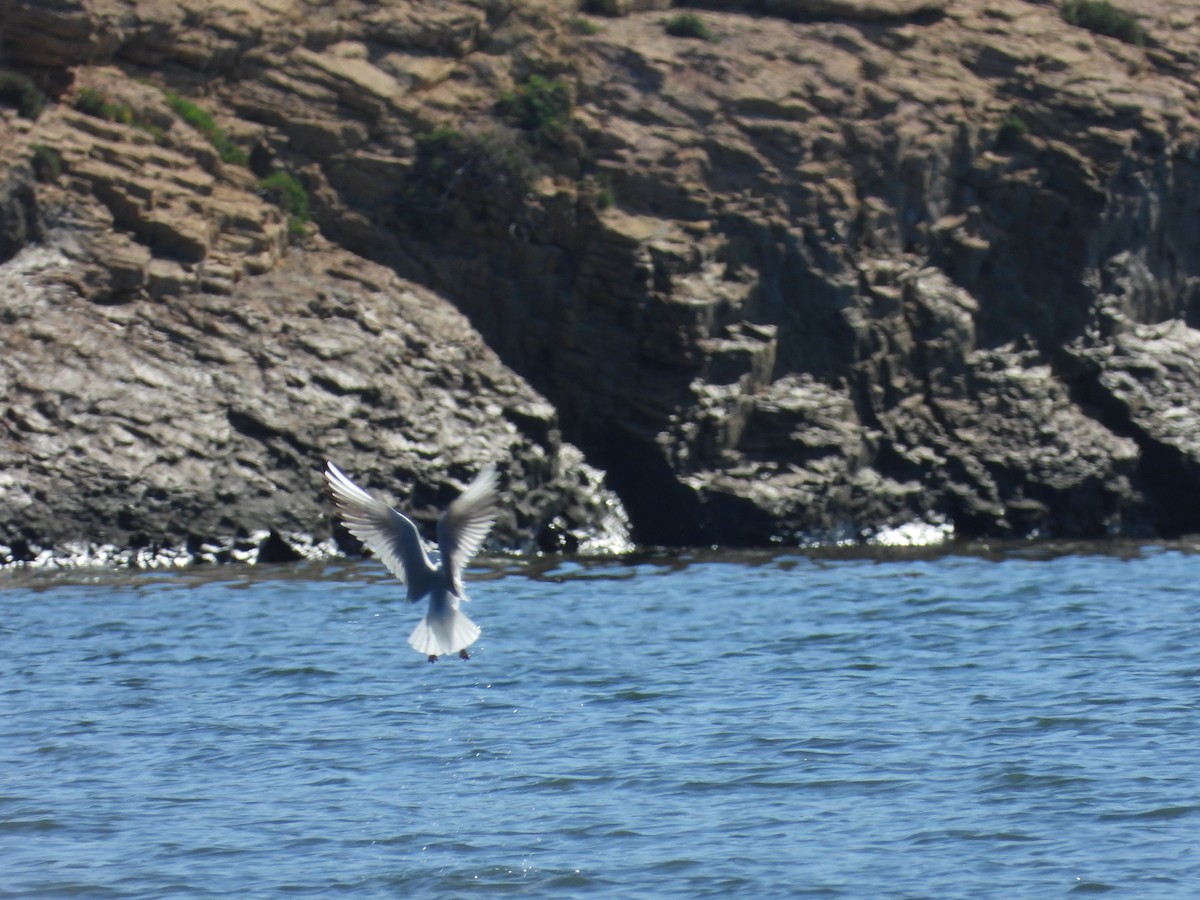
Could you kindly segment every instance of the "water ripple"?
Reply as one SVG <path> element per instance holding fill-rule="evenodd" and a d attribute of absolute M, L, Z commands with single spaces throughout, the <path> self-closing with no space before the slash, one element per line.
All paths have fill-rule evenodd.
<path fill-rule="evenodd" d="M 0 584 L 0 895 L 91 897 L 297 895 L 724 896 L 750 894 L 833 897 L 1028 896 L 1112 892 L 1141 897 L 1189 896 L 1200 879 L 1195 850 L 1200 719 L 1194 649 L 1200 642 L 1199 558 L 1188 548 L 1022 548 L 957 555 L 922 552 L 646 555 L 625 562 L 547 559 L 528 570 L 504 560 L 473 585 L 473 613 L 485 630 L 471 660 L 429 666 L 404 644 L 416 613 L 378 566 L 322 565 L 111 577 L 14 577 Z"/>

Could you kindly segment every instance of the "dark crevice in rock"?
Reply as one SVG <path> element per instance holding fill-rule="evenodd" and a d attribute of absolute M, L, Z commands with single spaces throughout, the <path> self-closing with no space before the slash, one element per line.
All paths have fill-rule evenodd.
<path fill-rule="evenodd" d="M 1142 494 L 1142 504 L 1128 530 L 1132 533 L 1157 534 L 1170 538 L 1200 532 L 1200 505 L 1179 500 L 1200 491 L 1200 462 L 1180 447 L 1155 436 L 1131 414 L 1130 403 L 1104 384 L 1104 371 L 1095 358 L 1067 347 L 1058 357 L 1059 376 L 1082 412 L 1092 417 L 1112 433 L 1131 440 L 1138 446 L 1138 460 L 1132 483 Z"/>
<path fill-rule="evenodd" d="M 9 169 L 0 184 L 0 265 L 9 260 L 23 247 L 42 239 L 38 208 L 34 188 L 32 169 L 24 165 L 16 165 Z"/>

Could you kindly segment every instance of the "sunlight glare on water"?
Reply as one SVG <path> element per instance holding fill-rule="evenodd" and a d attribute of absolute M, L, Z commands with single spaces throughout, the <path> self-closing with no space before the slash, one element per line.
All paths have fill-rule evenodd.
<path fill-rule="evenodd" d="M 1200 556 L 1185 548 L 1124 548 L 1120 553 L 1081 548 L 982 554 L 891 551 L 505 562 L 473 572 L 471 615 L 485 629 L 470 661 L 424 662 L 405 642 L 421 611 L 375 563 L 135 574 L 3 575 L 0 590 L 0 895 L 119 897 L 184 895 L 457 896 L 469 890 L 562 897 L 786 893 L 803 897 L 1046 896 L 1115 890 L 1137 897 L 1190 897 L 1200 886 L 1199 732 Z"/>

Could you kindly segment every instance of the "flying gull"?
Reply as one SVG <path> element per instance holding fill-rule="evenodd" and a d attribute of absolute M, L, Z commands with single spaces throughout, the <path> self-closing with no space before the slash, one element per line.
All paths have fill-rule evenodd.
<path fill-rule="evenodd" d="M 462 494 L 452 502 L 436 523 L 439 551 L 427 554 L 415 524 L 406 516 L 365 492 L 329 461 L 325 476 L 341 519 L 348 531 L 364 543 L 407 588 L 407 601 L 415 602 L 429 595 L 428 612 L 409 637 L 409 644 L 433 663 L 440 656 L 457 652 L 462 659 L 469 659 L 467 648 L 479 637 L 480 629 L 458 606 L 467 599 L 462 582 L 462 572 L 466 564 L 479 551 L 497 515 L 497 476 L 493 464 L 482 469 Z"/>

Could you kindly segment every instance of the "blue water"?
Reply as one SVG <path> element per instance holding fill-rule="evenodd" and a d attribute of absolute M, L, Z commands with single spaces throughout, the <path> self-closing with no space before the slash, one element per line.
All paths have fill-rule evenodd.
<path fill-rule="evenodd" d="M 1012 553 L 864 557 L 844 554 L 507 563 L 476 572 L 469 611 L 485 630 L 470 659 L 427 663 L 405 644 L 418 613 L 373 563 L 130 575 L 0 575 L 0 895 L 44 897 L 294 896 L 609 896 L 1046 897 L 1109 891 L 1132 898 L 1200 896 L 1200 556 L 1180 549 L 1125 548 L 1119 553 L 1027 549 Z"/>

